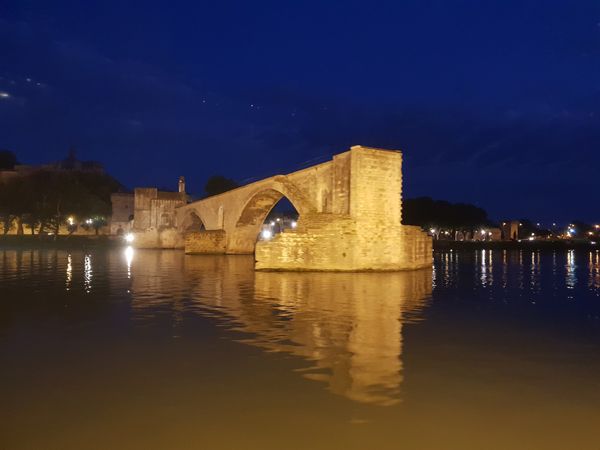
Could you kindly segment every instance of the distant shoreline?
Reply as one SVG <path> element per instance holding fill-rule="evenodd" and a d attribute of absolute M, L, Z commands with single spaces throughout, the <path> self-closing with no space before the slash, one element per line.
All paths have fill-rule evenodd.
<path fill-rule="evenodd" d="M 120 236 L 97 235 L 60 235 L 56 236 L 48 235 L 0 235 L 0 248 L 12 247 L 25 248 L 67 248 L 71 249 L 90 248 L 117 248 L 127 245 Z M 517 241 L 465 241 L 433 240 L 433 249 L 442 251 L 449 250 L 478 250 L 482 249 L 499 250 L 546 250 L 579 249 L 600 250 L 600 243 L 594 244 L 588 241 L 569 241 L 565 240 L 547 241 L 531 241 L 527 240 Z"/>
<path fill-rule="evenodd" d="M 438 240 L 433 243 L 434 250 L 477 250 L 482 249 L 511 250 L 515 249 L 520 250 L 524 249 L 531 250 L 550 250 L 573 249 L 581 249 L 600 250 L 600 244 L 593 244 L 588 241 L 571 241 L 565 240 L 543 241 L 542 240 L 536 241 L 523 240 L 519 241 L 454 241 Z"/>
<path fill-rule="evenodd" d="M 123 239 L 117 236 L 97 235 L 60 235 L 56 236 L 48 235 L 4 235 L 0 237 L 0 248 L 5 247 L 34 248 L 74 248 L 76 249 L 114 247 L 119 247 L 124 245 Z"/>

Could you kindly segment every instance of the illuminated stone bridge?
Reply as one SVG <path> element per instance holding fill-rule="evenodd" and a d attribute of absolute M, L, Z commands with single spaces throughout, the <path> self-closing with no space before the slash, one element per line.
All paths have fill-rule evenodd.
<path fill-rule="evenodd" d="M 349 151 L 336 155 L 330 161 L 285 175 L 278 175 L 237 188 L 233 190 L 176 208 L 176 222 L 179 235 L 185 237 L 185 253 L 198 253 L 255 254 L 256 269 L 279 270 L 324 270 L 345 271 L 418 269 L 432 266 L 432 248 L 430 238 L 417 227 L 401 225 L 402 157 L 401 152 L 354 146 Z M 297 210 L 299 217 L 296 229 L 286 230 L 267 241 L 258 241 L 263 222 L 271 210 L 282 197 L 286 197 Z"/>

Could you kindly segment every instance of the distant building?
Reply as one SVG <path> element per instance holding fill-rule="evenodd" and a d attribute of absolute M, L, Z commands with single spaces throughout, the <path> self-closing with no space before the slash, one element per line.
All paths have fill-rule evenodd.
<path fill-rule="evenodd" d="M 112 209 L 112 215 L 110 223 L 110 234 L 119 235 L 131 231 L 137 232 L 158 231 L 176 226 L 175 208 L 187 204 L 188 197 L 185 191 L 185 177 L 179 177 L 178 192 L 161 191 L 156 188 L 135 188 L 133 193 L 116 193 L 111 195 Z"/>
<path fill-rule="evenodd" d="M 506 241 L 517 240 L 519 239 L 519 228 L 520 224 L 519 221 L 506 221 L 502 223 L 502 240 Z"/>
<path fill-rule="evenodd" d="M 73 150 L 71 150 L 66 158 L 60 161 L 38 165 L 28 165 L 18 164 L 11 170 L 0 170 L 0 182 L 4 182 L 21 176 L 26 176 L 40 170 L 57 171 L 69 171 L 90 172 L 104 174 L 105 172 L 103 165 L 101 163 L 93 161 L 81 161 L 77 159 Z"/>
<path fill-rule="evenodd" d="M 102 164 L 98 162 L 94 161 L 81 161 L 77 159 L 75 153 L 74 149 L 71 149 L 65 159 L 48 165 L 43 168 L 46 168 L 56 170 L 73 170 L 87 172 L 101 173 L 101 174 L 105 172 Z"/>
<path fill-rule="evenodd" d="M 130 231 L 133 225 L 134 213 L 134 194 L 130 193 L 111 193 L 112 215 L 109 222 L 110 232 L 111 235 L 121 235 Z"/>
<path fill-rule="evenodd" d="M 502 232 L 501 228 L 493 227 L 495 228 L 489 228 L 489 240 L 494 241 L 498 241 L 502 240 Z"/>
<path fill-rule="evenodd" d="M 3 183 L 15 178 L 16 178 L 21 175 L 15 170 L 0 170 L 0 183 Z"/>

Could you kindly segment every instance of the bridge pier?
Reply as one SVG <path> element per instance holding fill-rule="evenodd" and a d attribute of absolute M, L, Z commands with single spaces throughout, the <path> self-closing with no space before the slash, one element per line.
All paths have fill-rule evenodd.
<path fill-rule="evenodd" d="M 288 230 L 277 235 L 273 240 L 257 242 L 255 256 L 257 270 L 338 271 L 387 271 L 410 270 L 432 267 L 432 244 L 430 238 L 417 227 L 400 225 L 370 226 L 347 216 L 318 214 L 308 218 L 294 230 Z"/>

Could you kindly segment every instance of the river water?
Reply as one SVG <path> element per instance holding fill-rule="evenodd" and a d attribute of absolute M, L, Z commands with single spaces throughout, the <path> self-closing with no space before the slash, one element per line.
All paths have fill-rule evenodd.
<path fill-rule="evenodd" d="M 254 273 L 252 256 L 185 256 L 181 252 L 123 249 L 85 251 L 0 249 L 0 449 L 570 449 L 600 449 L 600 253 L 596 251 L 489 251 L 436 253 L 433 270 L 397 273 Z"/>

